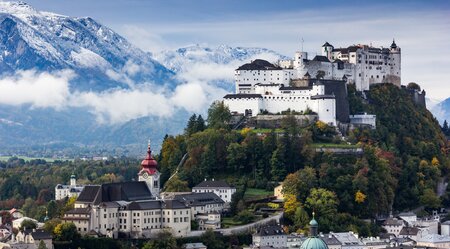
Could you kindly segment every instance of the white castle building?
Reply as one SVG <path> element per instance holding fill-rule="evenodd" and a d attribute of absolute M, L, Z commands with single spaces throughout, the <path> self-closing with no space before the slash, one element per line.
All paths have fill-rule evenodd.
<path fill-rule="evenodd" d="M 149 238 L 164 230 L 170 231 L 174 236 L 181 237 L 189 235 L 191 231 L 191 220 L 196 219 L 197 214 L 204 213 L 222 213 L 224 201 L 214 193 L 191 193 L 187 195 L 176 196 L 172 199 L 160 199 L 159 192 L 160 188 L 159 173 L 156 160 L 152 156 L 149 144 L 147 155 L 141 164 L 141 169 L 138 174 L 140 181 L 134 181 L 85 186 L 75 203 L 75 208 L 65 213 L 62 221 L 67 222 L 73 222 L 80 233 L 84 235 L 107 236 L 113 238 Z M 220 215 L 212 218 L 219 217 L 219 228 L 220 226 Z M 206 218 L 199 215 L 198 219 Z"/>
<path fill-rule="evenodd" d="M 398 86 L 401 84 L 401 50 L 394 41 L 389 48 L 377 48 L 366 45 L 353 45 L 346 48 L 335 48 L 327 42 L 322 47 L 322 54 L 315 56 L 312 60 L 308 58 L 308 52 L 296 52 L 294 59 L 278 61 L 278 65 L 274 65 L 266 61 L 258 60 L 260 62 L 244 64 L 235 71 L 235 75 L 236 93 L 254 93 L 256 84 L 282 84 L 285 86 L 289 86 L 292 80 L 304 78 L 305 76 L 315 78 L 321 72 L 320 78 L 328 80 L 344 80 L 350 83 L 355 84 L 358 91 L 362 91 L 369 90 L 370 84 L 383 83 L 392 83 Z"/>
<path fill-rule="evenodd" d="M 76 182 L 76 178 L 74 174 L 72 174 L 70 178 L 70 184 L 68 185 L 58 184 L 55 188 L 55 200 L 60 200 L 65 198 L 68 197 L 68 198 L 73 197 L 78 197 L 79 195 L 82 191 L 84 187 L 83 185 L 77 185 Z"/>
<path fill-rule="evenodd" d="M 319 119 L 331 125 L 336 125 L 336 96 L 331 93 L 326 94 L 325 86 L 319 81 L 340 81 L 355 85 L 358 91 L 369 91 L 370 85 L 380 83 L 391 83 L 401 86 L 401 51 L 394 41 L 389 48 L 377 48 L 366 45 L 355 45 L 344 48 L 335 48 L 327 42 L 322 47 L 322 55 L 317 55 L 310 61 L 307 52 L 296 52 L 293 60 L 281 60 L 275 65 L 264 60 L 255 60 L 239 67 L 235 72 L 236 93 L 224 96 L 224 103 L 229 107 L 231 112 L 240 113 L 253 116 L 257 115 L 261 112 L 278 113 L 288 110 L 299 112 L 305 112 L 309 110 L 317 114 Z M 320 79 L 311 84 L 304 84 L 312 78 Z"/>

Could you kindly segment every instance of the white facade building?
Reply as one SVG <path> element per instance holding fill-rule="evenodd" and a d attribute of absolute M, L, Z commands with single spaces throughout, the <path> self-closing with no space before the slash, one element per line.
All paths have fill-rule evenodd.
<path fill-rule="evenodd" d="M 397 237 L 399 236 L 400 232 L 405 226 L 405 224 L 403 220 L 400 220 L 396 218 L 389 218 L 383 223 L 382 227 L 386 230 L 388 234 L 393 234 Z"/>
<path fill-rule="evenodd" d="M 224 181 L 220 180 L 216 181 L 213 179 L 210 181 L 205 180 L 196 186 L 192 188 L 192 192 L 195 193 L 201 193 L 210 192 L 214 193 L 218 196 L 226 203 L 231 203 L 231 199 L 232 195 L 236 192 L 236 188 L 231 186 L 227 183 Z"/>
<path fill-rule="evenodd" d="M 282 228 L 278 225 L 274 225 L 272 226 L 267 226 L 261 227 L 257 233 L 253 234 L 252 238 L 253 244 L 253 248 L 258 247 L 282 248 L 287 248 L 287 236 Z"/>
<path fill-rule="evenodd" d="M 83 185 L 77 185 L 76 183 L 76 179 L 75 175 L 71 175 L 70 179 L 70 183 L 69 185 L 65 185 L 59 184 L 55 187 L 55 200 L 60 200 L 65 198 L 68 197 L 68 198 L 72 197 L 76 197 L 80 194 L 84 187 Z"/>
<path fill-rule="evenodd" d="M 344 249 L 365 249 L 365 245 L 359 240 L 358 235 L 350 231 L 351 232 L 331 233 L 341 244 L 341 248 Z"/>
<path fill-rule="evenodd" d="M 376 115 L 364 113 L 360 114 L 351 115 L 349 116 L 351 125 L 352 124 L 363 125 L 369 125 L 372 129 L 376 129 Z"/>
<path fill-rule="evenodd" d="M 335 95 L 325 95 L 325 85 L 316 82 L 312 87 L 290 87 L 278 84 L 259 84 L 253 85 L 253 94 L 229 94 L 224 97 L 224 104 L 228 106 L 231 112 L 243 113 L 247 115 L 255 116 L 264 111 L 275 114 L 288 110 L 300 112 L 305 112 L 309 110 L 318 114 L 319 119 L 328 124 L 332 125 L 336 125 L 336 104 Z"/>
<path fill-rule="evenodd" d="M 337 80 L 346 80 L 350 83 L 355 84 L 358 91 L 369 90 L 370 84 L 385 83 L 392 83 L 400 86 L 401 82 L 401 50 L 394 41 L 389 48 L 377 48 L 366 45 L 353 45 L 346 48 L 335 48 L 327 42 L 322 47 L 322 55 L 315 56 L 312 60 L 308 60 L 308 52 L 296 52 L 292 60 L 284 60 L 278 61 L 278 65 L 274 65 L 266 61 L 260 60 L 256 60 L 251 63 L 243 65 L 235 71 L 236 93 L 247 94 L 253 93 L 255 84 L 281 84 L 288 86 L 292 79 L 298 79 L 308 75 L 312 77 L 316 77 L 319 71 L 323 79 Z"/>

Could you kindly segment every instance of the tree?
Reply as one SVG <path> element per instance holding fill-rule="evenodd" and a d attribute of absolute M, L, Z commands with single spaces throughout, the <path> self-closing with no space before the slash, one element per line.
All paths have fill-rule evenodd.
<path fill-rule="evenodd" d="M 45 242 L 42 240 L 39 242 L 38 248 L 36 249 L 47 249 Z"/>
<path fill-rule="evenodd" d="M 359 190 L 355 193 L 355 202 L 359 203 L 363 203 L 365 201 L 366 197 L 366 195 Z"/>
<path fill-rule="evenodd" d="M 441 205 L 441 201 L 434 191 L 433 190 L 433 189 L 428 188 L 424 190 L 422 195 L 420 197 L 420 203 L 429 209 L 438 209 Z"/>
<path fill-rule="evenodd" d="M 179 179 L 178 175 L 176 175 L 173 177 L 165 183 L 164 188 L 165 191 L 170 192 L 189 192 L 190 190 L 190 188 L 188 186 L 188 182 L 183 180 Z"/>
<path fill-rule="evenodd" d="M 407 88 L 410 89 L 416 90 L 419 91 L 421 90 L 421 88 L 418 84 L 414 82 L 410 82 L 409 84 L 408 82 Z"/>
<path fill-rule="evenodd" d="M 442 128 L 441 128 L 443 132 L 446 136 L 449 136 L 450 135 L 450 131 L 447 120 L 444 120 L 444 122 Z"/>
<path fill-rule="evenodd" d="M 233 218 L 236 221 L 243 223 L 241 224 L 246 224 L 250 223 L 255 219 L 255 215 L 251 212 L 247 210 L 244 210 L 240 212 Z"/>
<path fill-rule="evenodd" d="M 56 240 L 61 241 L 76 241 L 81 237 L 77 230 L 77 229 L 74 223 L 70 222 L 66 223 L 61 223 L 56 226 L 54 230 L 55 238 Z"/>
<path fill-rule="evenodd" d="M 295 212 L 294 219 L 295 228 L 300 229 L 301 232 L 305 232 L 305 228 L 306 228 L 310 219 L 307 212 L 306 211 L 303 207 L 302 205 L 298 206 Z"/>
<path fill-rule="evenodd" d="M 285 195 L 284 196 L 285 201 L 284 206 L 284 210 L 285 214 L 289 217 L 293 217 L 294 214 L 299 206 L 301 205 L 296 196 L 291 194 L 287 194 Z"/>
<path fill-rule="evenodd" d="M 155 239 L 145 243 L 142 249 L 158 249 L 162 248 L 171 249 L 178 249 L 175 238 L 173 236 L 169 231 L 163 230 L 162 232 L 158 233 L 157 237 Z"/>
<path fill-rule="evenodd" d="M 317 212 L 319 216 L 331 217 L 337 213 L 337 207 L 338 203 L 339 203 L 335 193 L 326 189 L 320 188 L 312 188 L 310 194 L 306 200 L 306 206 L 311 210 Z"/>
<path fill-rule="evenodd" d="M 226 247 L 223 241 L 217 237 L 216 233 L 212 230 L 208 229 L 205 233 L 204 232 L 200 238 L 201 241 L 206 245 L 208 249 L 219 249 L 226 248 Z"/>
<path fill-rule="evenodd" d="M 57 215 L 58 210 L 58 206 L 56 202 L 57 201 L 52 200 L 48 202 L 47 206 L 47 210 L 48 216 L 49 218 L 53 218 L 57 216 L 58 214 Z"/>
<path fill-rule="evenodd" d="M 22 230 L 29 230 L 37 228 L 37 226 L 36 222 L 33 222 L 35 221 L 28 219 L 26 219 L 21 223 L 20 230 L 24 231 Z"/>
<path fill-rule="evenodd" d="M 55 229 L 57 225 L 61 224 L 61 220 L 57 218 L 53 218 L 55 219 L 51 219 L 47 221 L 46 221 L 43 227 L 44 230 L 49 233 L 54 234 Z"/>
<path fill-rule="evenodd" d="M 196 124 L 197 120 L 197 116 L 198 115 L 194 114 L 189 118 L 187 125 L 185 129 L 185 133 L 188 137 L 189 136 L 196 132 L 195 129 Z"/>
<path fill-rule="evenodd" d="M 225 105 L 223 101 L 214 101 L 208 110 L 208 116 L 207 120 L 209 129 L 210 128 L 216 129 L 225 128 L 229 128 L 228 125 L 231 118 L 231 114 L 229 108 Z"/>

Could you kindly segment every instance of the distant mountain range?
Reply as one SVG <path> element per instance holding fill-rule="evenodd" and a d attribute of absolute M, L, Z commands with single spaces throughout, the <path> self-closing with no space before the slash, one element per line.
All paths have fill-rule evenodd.
<path fill-rule="evenodd" d="M 450 98 L 448 98 L 441 102 L 440 102 L 429 109 L 432 109 L 430 110 L 436 118 L 437 118 L 441 125 L 443 124 L 444 120 L 447 120 L 447 122 L 450 122 Z"/>
<path fill-rule="evenodd" d="M 192 82 L 201 82 L 200 87 L 217 88 L 219 93 L 233 90 L 234 69 L 241 64 L 255 58 L 263 58 L 275 61 L 283 56 L 273 51 L 260 48 L 235 48 L 224 46 L 213 48 L 197 45 L 159 53 L 153 56 L 132 45 L 123 37 L 89 17 L 76 18 L 37 10 L 23 2 L 0 2 L 0 91 L 7 90 L 0 94 L 0 154 L 13 148 L 22 148 L 30 146 L 52 146 L 57 144 L 58 148 L 96 146 L 110 150 L 121 147 L 125 154 L 139 154 L 144 152 L 147 139 L 151 138 L 155 147 L 159 146 L 165 134 L 176 134 L 181 132 L 193 110 L 184 107 L 183 101 L 177 105 L 172 104 L 177 97 L 185 92 L 184 88 L 176 88 Z M 205 97 L 207 102 L 211 102 L 216 97 L 210 94 Z M 204 112 L 208 106 L 204 106 L 200 112 Z M 69 74 L 60 70 L 70 70 Z"/>

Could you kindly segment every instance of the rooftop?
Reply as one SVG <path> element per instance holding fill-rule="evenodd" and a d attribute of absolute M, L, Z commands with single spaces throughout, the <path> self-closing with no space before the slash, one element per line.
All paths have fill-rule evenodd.
<path fill-rule="evenodd" d="M 222 180 L 215 180 L 213 179 L 209 181 L 206 180 L 200 183 L 196 186 L 193 188 L 231 188 L 231 186 L 226 182 Z"/>
<path fill-rule="evenodd" d="M 282 235 L 286 235 L 284 231 L 281 227 L 282 226 L 277 225 L 274 225 L 270 226 L 265 226 L 260 228 L 255 234 L 257 236 L 265 236 Z"/>
<path fill-rule="evenodd" d="M 282 68 L 271 63 L 265 60 L 260 59 L 256 59 L 250 63 L 245 64 L 236 69 L 239 70 L 281 70 Z"/>

